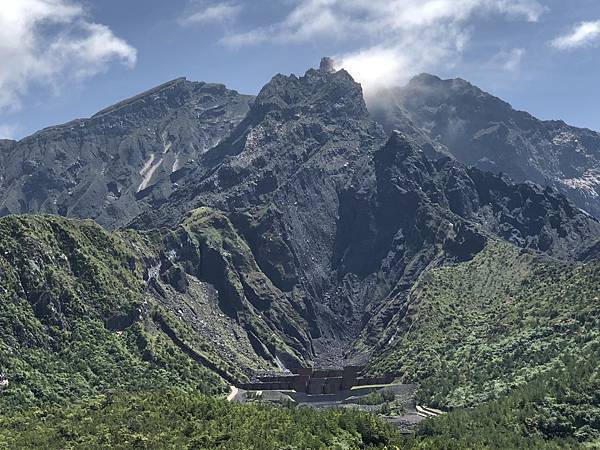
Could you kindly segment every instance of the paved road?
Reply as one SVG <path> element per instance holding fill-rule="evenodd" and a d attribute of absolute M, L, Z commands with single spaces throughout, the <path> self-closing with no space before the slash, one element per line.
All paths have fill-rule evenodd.
<path fill-rule="evenodd" d="M 416 406 L 417 414 L 421 416 L 422 417 L 436 417 L 443 414 L 445 413 L 441 411 L 433 408 L 417 405 Z"/>

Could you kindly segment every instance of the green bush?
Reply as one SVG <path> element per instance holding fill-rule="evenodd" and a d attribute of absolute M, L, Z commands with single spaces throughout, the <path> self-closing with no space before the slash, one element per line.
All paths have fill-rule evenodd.
<path fill-rule="evenodd" d="M 379 405 L 391 402 L 395 399 L 395 395 L 393 391 L 384 389 L 378 391 L 372 392 L 364 396 L 359 398 L 356 403 L 360 405 Z"/>

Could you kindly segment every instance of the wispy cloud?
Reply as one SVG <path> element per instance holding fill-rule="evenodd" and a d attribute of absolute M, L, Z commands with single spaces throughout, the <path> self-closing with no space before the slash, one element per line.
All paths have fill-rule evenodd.
<path fill-rule="evenodd" d="M 500 68 L 505 71 L 512 72 L 518 71 L 521 67 L 522 62 L 526 54 L 526 50 L 522 48 L 515 48 L 509 51 L 502 51 L 497 54 L 493 59 L 494 65 Z"/>
<path fill-rule="evenodd" d="M 560 50 L 569 50 L 589 46 L 595 44 L 600 43 L 600 20 L 598 21 L 594 21 L 582 22 L 573 27 L 572 31 L 569 33 L 558 37 L 550 42 L 552 46 Z"/>
<path fill-rule="evenodd" d="M 3 62 L 0 66 L 0 109 L 15 109 L 19 107 L 21 98 L 33 83 L 56 87 L 67 80 L 80 79 L 94 75 L 105 70 L 111 61 L 119 61 L 130 67 L 136 63 L 136 50 L 115 35 L 109 27 L 90 21 L 84 9 L 78 4 L 68 0 L 21 0 L 4 2 L 0 11 L 0 58 Z"/>
<path fill-rule="evenodd" d="M 188 11 L 184 15 L 180 17 L 179 22 L 181 26 L 202 25 L 217 24 L 234 19 L 242 12 L 242 5 L 228 2 L 224 2 L 212 4 L 194 2 Z"/>
<path fill-rule="evenodd" d="M 0 124 L 0 139 L 14 139 L 19 129 L 20 128 L 16 125 L 12 124 Z"/>
<path fill-rule="evenodd" d="M 472 22 L 479 17 L 497 15 L 532 22 L 536 22 L 546 9 L 538 0 L 295 0 L 288 14 L 281 21 L 241 33 L 225 35 L 221 40 L 224 45 L 235 47 L 268 43 L 306 42 L 321 38 L 333 39 L 356 49 L 339 55 L 334 55 L 340 66 L 345 68 L 364 85 L 367 91 L 386 85 L 403 82 L 414 73 L 427 70 L 440 63 L 451 64 L 456 61 L 469 41 Z M 522 53 L 513 55 L 513 65 L 517 65 Z"/>

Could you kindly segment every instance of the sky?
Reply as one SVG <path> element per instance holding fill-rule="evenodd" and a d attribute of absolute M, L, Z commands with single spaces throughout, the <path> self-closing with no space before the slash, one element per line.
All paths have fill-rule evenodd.
<path fill-rule="evenodd" d="M 20 139 L 45 127 L 89 116 L 107 106 L 169 80 L 183 76 L 195 81 L 218 82 L 243 93 L 255 94 L 277 73 L 302 75 L 308 68 L 318 66 L 321 56 L 333 56 L 338 67 L 347 69 L 363 86 L 366 96 L 373 95 L 379 87 L 401 85 L 420 72 L 429 72 L 445 78 L 460 77 L 542 119 L 561 119 L 571 124 L 600 131 L 600 0 L 172 0 L 0 0 L 0 138 Z"/>

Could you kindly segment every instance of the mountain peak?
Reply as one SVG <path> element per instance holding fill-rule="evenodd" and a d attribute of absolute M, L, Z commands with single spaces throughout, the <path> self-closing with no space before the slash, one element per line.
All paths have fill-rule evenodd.
<path fill-rule="evenodd" d="M 426 159 L 424 153 L 420 147 L 411 137 L 400 131 L 394 130 L 391 134 L 386 144 L 382 149 L 382 151 L 387 153 L 397 162 L 405 161 L 409 159 L 422 162 Z M 388 164 L 392 163 L 390 159 L 387 163 Z"/>
<path fill-rule="evenodd" d="M 419 149 L 417 148 L 415 143 L 404 133 L 398 130 L 393 130 L 387 142 L 386 147 L 401 148 L 410 153 L 418 153 Z"/>
<path fill-rule="evenodd" d="M 388 184 L 394 185 L 401 179 L 406 181 L 416 189 L 415 183 L 422 184 L 424 179 L 432 172 L 432 166 L 417 143 L 404 133 L 394 130 L 386 143 L 375 155 L 375 167 L 380 179 Z"/>
<path fill-rule="evenodd" d="M 587 130 L 569 126 L 561 121 L 542 121 L 525 112 L 516 110 L 507 102 L 460 78 L 445 80 L 431 74 L 419 74 L 404 87 L 390 90 L 372 103 L 371 111 L 389 134 L 394 129 L 408 129 L 408 123 L 426 134 L 429 139 L 446 148 L 457 160 L 485 171 L 506 173 L 517 182 L 530 180 L 542 185 L 551 185 L 567 196 L 581 208 L 596 216 L 600 215 L 600 183 L 597 174 L 600 170 L 600 134 Z"/>
<path fill-rule="evenodd" d="M 441 83 L 443 80 L 438 76 L 427 73 L 421 73 L 411 78 L 408 85 L 416 84 L 431 85 Z"/>
<path fill-rule="evenodd" d="M 422 73 L 412 78 L 407 85 L 407 88 L 423 87 L 442 88 L 452 90 L 468 88 L 474 88 L 478 91 L 481 90 L 462 78 L 457 78 L 443 79 L 435 75 L 426 73 Z"/>
<path fill-rule="evenodd" d="M 338 71 L 334 69 L 334 62 L 329 58 L 324 58 L 319 69 L 310 68 L 304 76 L 298 77 L 294 75 L 287 76 L 279 74 L 274 77 L 263 87 L 258 95 L 252 111 L 260 111 L 262 115 L 272 111 L 293 111 L 298 114 L 311 110 L 321 111 L 322 115 L 329 118 L 342 115 L 365 118 L 369 115 L 363 97 L 362 87 L 343 69 Z"/>

